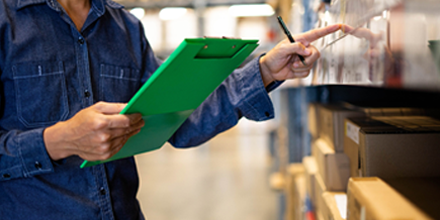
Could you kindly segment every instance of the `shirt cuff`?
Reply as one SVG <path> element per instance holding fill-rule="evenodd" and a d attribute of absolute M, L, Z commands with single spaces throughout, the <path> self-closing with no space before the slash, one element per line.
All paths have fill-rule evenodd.
<path fill-rule="evenodd" d="M 260 71 L 259 60 L 261 56 L 254 59 L 247 64 L 242 70 L 240 78 L 240 88 L 242 88 L 242 94 L 246 97 L 243 97 L 243 106 L 242 110 L 244 114 L 243 114 L 248 120 L 262 121 L 274 118 L 274 110 L 273 105 L 268 95 L 268 92 L 271 91 L 280 85 L 283 82 L 276 82 L 269 85 L 267 89 L 264 86 Z"/>
<path fill-rule="evenodd" d="M 26 177 L 30 177 L 30 176 L 53 172 L 54 168 L 53 169 L 52 161 L 47 153 L 46 148 L 44 143 L 43 134 L 44 128 L 40 128 L 24 132 L 17 136 L 17 141 L 19 150 L 19 154 L 21 162 L 23 169 L 23 176 Z"/>

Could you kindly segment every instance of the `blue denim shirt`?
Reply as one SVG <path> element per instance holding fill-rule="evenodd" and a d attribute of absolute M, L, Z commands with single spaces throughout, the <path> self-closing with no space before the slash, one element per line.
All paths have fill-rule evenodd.
<path fill-rule="evenodd" d="M 138 177 L 133 157 L 83 169 L 78 168 L 83 160 L 75 155 L 59 161 L 52 161 L 46 151 L 43 139 L 43 132 L 45 128 L 61 121 L 69 119 L 79 111 L 99 101 L 116 102 L 127 102 L 158 67 L 161 63 L 155 57 L 145 36 L 142 24 L 118 4 L 108 0 L 92 0 L 92 9 L 81 31 L 77 30 L 74 24 L 56 0 L 0 0 L 0 7 L 0 175 L 0 219 L 43 219 L 47 220 L 74 219 L 143 219 L 136 195 L 138 187 Z M 275 84 L 270 88 L 265 88 L 260 77 L 258 58 L 251 61 L 244 67 L 235 71 L 221 85 L 190 117 L 172 137 L 169 142 L 176 147 L 188 147 L 198 145 L 219 133 L 235 125 L 240 117 L 259 121 L 273 118 L 273 107 L 267 93 L 279 84 Z"/>

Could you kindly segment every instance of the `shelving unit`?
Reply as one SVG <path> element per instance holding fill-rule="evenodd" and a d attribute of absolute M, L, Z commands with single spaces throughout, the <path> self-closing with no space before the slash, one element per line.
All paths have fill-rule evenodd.
<path fill-rule="evenodd" d="M 433 45 L 440 41 L 440 2 L 433 0 L 334 0 L 331 5 L 327 5 L 326 9 L 318 13 L 317 27 L 322 27 L 336 23 L 341 23 L 351 26 L 343 31 L 332 34 L 314 43 L 321 53 L 321 57 L 316 64 L 309 77 L 294 82 L 275 91 L 272 95 L 278 114 L 275 128 L 272 132 L 272 136 L 278 138 L 277 147 L 283 149 L 274 152 L 287 152 L 283 154 L 278 154 L 277 170 L 284 174 L 289 183 L 300 178 L 301 172 L 293 173 L 288 170 L 294 164 L 302 164 L 303 158 L 312 154 L 311 146 L 313 141 L 308 129 L 308 105 L 313 102 L 338 104 L 351 103 L 379 107 L 403 107 L 424 109 L 424 115 L 440 119 L 440 56 Z M 310 209 L 307 201 L 303 201 L 301 208 L 303 212 L 302 219 L 309 219 L 307 214 Z M 290 205 L 295 199 L 285 195 L 287 204 L 280 204 L 288 208 L 297 208 Z M 297 14 L 304 10 L 293 9 L 291 17 L 297 19 L 303 15 Z M 281 213 L 279 219 L 299 219 L 292 216 Z M 293 0 L 294 7 L 302 7 L 302 0 Z M 328 219 L 331 217 L 316 213 L 316 219 Z M 302 187 L 301 183 L 294 183 L 285 187 Z M 429 214 L 439 217 L 437 213 L 431 209 Z M 291 24 L 291 29 L 295 29 L 298 23 Z M 279 129 L 281 134 L 276 135 Z M 296 191 L 291 189 L 287 192 Z"/>

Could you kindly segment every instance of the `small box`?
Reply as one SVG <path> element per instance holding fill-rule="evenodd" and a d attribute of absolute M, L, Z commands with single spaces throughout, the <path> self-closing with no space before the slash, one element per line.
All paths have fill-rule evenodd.
<path fill-rule="evenodd" d="M 318 171 L 321 176 L 322 177 L 328 191 L 346 191 L 347 186 L 350 173 L 350 165 L 348 156 L 343 153 L 336 153 L 326 142 L 321 139 L 319 139 L 313 143 L 313 153 L 318 165 Z"/>
<path fill-rule="evenodd" d="M 323 193 L 327 191 L 327 189 L 322 178 L 319 174 L 316 174 L 315 177 L 316 182 L 315 183 L 315 202 L 316 200 L 315 208 L 315 212 L 318 213 L 316 214 L 321 213 L 322 215 L 325 204 L 322 195 Z"/>
<path fill-rule="evenodd" d="M 440 155 L 440 121 L 424 116 L 398 116 L 396 117 L 372 117 L 371 119 L 361 118 L 351 119 L 346 122 L 346 135 L 349 139 L 345 151 L 352 161 L 351 166 L 351 175 L 365 177 L 376 176 L 382 178 L 417 177 L 431 177 L 440 176 L 440 161 L 438 155 Z M 355 170 L 356 166 L 356 149 L 358 149 L 359 167 L 359 172 L 356 174 Z"/>
<path fill-rule="evenodd" d="M 341 220 L 346 219 L 347 209 L 347 194 L 344 192 L 324 192 L 322 196 L 323 196 L 324 202 L 325 205 L 322 213 L 325 220 Z"/>
<path fill-rule="evenodd" d="M 359 132 L 361 128 L 378 128 L 385 127 L 389 126 L 389 125 L 379 121 L 374 120 L 369 117 L 364 117 L 360 118 L 349 118 L 345 119 L 345 126 L 344 149 L 344 153 L 348 156 L 350 164 L 350 177 L 361 177 L 360 172 L 360 168 L 359 137 Z"/>
<path fill-rule="evenodd" d="M 303 163 L 305 171 L 305 175 L 306 187 L 307 193 L 314 207 L 316 206 L 316 202 L 315 197 L 316 199 L 315 187 L 316 177 L 315 177 L 318 172 L 318 166 L 315 158 L 311 156 L 308 156 L 303 158 Z"/>
<path fill-rule="evenodd" d="M 323 139 L 328 142 L 331 147 L 334 151 L 339 153 L 344 151 L 343 143 L 344 139 L 344 119 L 350 117 L 358 117 L 365 116 L 365 113 L 348 109 L 338 105 L 326 105 L 320 104 L 318 112 L 319 112 L 319 121 L 320 125 L 319 136 Z"/>
<path fill-rule="evenodd" d="M 427 115 L 427 109 L 423 108 L 404 106 L 395 105 L 394 103 L 379 103 L 376 102 L 372 103 L 345 103 L 343 104 L 346 108 L 362 112 L 364 112 L 366 116 L 408 116 L 415 116 L 419 115 L 420 116 Z"/>
<path fill-rule="evenodd" d="M 379 178 L 373 177 L 369 178 L 350 178 L 349 183 L 347 197 L 348 210 L 347 215 L 347 220 L 368 219 L 432 219 L 399 193 Z"/>
<path fill-rule="evenodd" d="M 434 219 L 440 219 L 440 177 L 436 177 L 432 178 L 408 178 L 388 179 L 384 180 L 385 182 L 407 199 L 413 204 L 425 213 L 425 214 Z"/>
<path fill-rule="evenodd" d="M 319 120 L 319 116 L 318 112 L 319 108 L 319 104 L 315 103 L 310 103 L 308 107 L 308 130 L 312 137 L 312 140 L 315 140 L 319 138 L 319 126 L 320 128 Z"/>

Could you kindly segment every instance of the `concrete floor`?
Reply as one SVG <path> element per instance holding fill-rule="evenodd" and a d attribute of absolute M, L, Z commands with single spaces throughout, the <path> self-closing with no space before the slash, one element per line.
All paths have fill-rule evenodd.
<path fill-rule="evenodd" d="M 140 177 L 140 189 L 138 196 L 143 211 L 148 220 L 272 220 L 277 218 L 277 194 L 269 188 L 268 179 L 270 168 L 270 163 L 267 146 L 267 137 L 261 124 L 247 121 L 243 121 L 237 126 L 229 131 L 219 135 L 207 143 L 196 148 L 180 150 L 167 145 L 157 151 L 144 154 L 137 156 L 138 169 Z"/>

